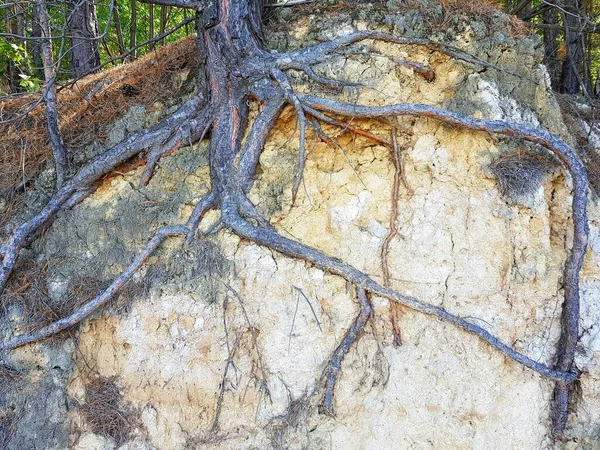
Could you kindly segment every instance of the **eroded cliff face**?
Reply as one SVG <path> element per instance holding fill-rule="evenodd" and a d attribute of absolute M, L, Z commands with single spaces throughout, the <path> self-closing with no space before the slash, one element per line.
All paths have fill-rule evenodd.
<path fill-rule="evenodd" d="M 352 290 L 342 279 L 239 239 L 223 229 L 184 249 L 177 238 L 167 242 L 116 301 L 62 340 L 18 349 L 10 358 L 25 374 L 6 389 L 18 417 L 9 448 L 96 449 L 271 449 L 550 449 L 548 415 L 553 383 L 499 355 L 479 339 L 438 320 L 405 309 L 401 314 L 402 346 L 393 346 L 387 299 L 373 298 L 375 318 L 345 359 L 335 393 L 336 417 L 318 414 L 314 393 L 326 361 L 359 310 Z M 550 364 L 559 332 L 562 269 L 570 239 L 570 181 L 557 165 L 549 165 L 540 184 L 517 196 L 500 192 L 491 164 L 506 153 L 536 151 L 519 142 L 453 128 L 420 117 L 396 122 L 405 181 L 399 191 L 398 235 L 392 240 L 388 260 L 393 288 L 476 322 L 532 358 Z M 394 169 L 389 149 L 366 138 L 326 127 L 342 147 L 331 146 L 309 133 L 309 158 L 296 204 L 291 205 L 291 189 L 297 154 L 294 115 L 289 109 L 278 122 L 260 162 L 262 170 L 250 197 L 280 232 L 344 260 L 381 280 L 381 248 L 389 230 Z M 408 102 L 445 106 L 472 115 L 539 125 L 570 139 L 548 87 L 536 38 L 513 39 L 500 32 L 484 34 L 474 22 L 463 24 L 453 43 L 502 67 L 502 71 L 478 68 L 423 49 L 378 44 L 379 52 L 427 64 L 437 72 L 431 83 L 382 57 L 341 58 L 319 68 L 322 74 L 367 83 L 365 90 L 345 89 L 344 98 L 374 105 Z M 61 217 L 35 246 L 34 260 L 49 263 L 49 296 L 60 299 L 75 286 L 104 285 L 123 270 L 157 227 L 186 221 L 197 199 L 209 190 L 207 141 L 166 157 L 147 187 L 137 188 L 142 168 L 108 178 L 93 196 Z M 581 280 L 582 307 L 581 348 L 576 363 L 583 372 L 580 393 L 569 425 L 567 449 L 600 447 L 600 351 L 598 294 L 600 290 L 600 211 L 594 198 L 589 205 L 591 240 Z M 295 26 L 290 45 L 372 26 L 358 13 L 333 18 L 315 16 Z M 120 436 L 94 422 L 90 392 L 99 379 L 119 389 L 106 414 L 128 431 Z M 132 110 L 126 125 L 134 128 L 156 119 Z M 355 124 L 389 140 L 380 123 L 366 121 Z M 408 16 L 399 14 L 385 20 L 397 32 Z M 217 215 L 207 218 L 205 230 L 218 220 Z M 8 315 L 19 325 L 18 309 Z M 27 399 L 46 399 L 41 406 Z"/>

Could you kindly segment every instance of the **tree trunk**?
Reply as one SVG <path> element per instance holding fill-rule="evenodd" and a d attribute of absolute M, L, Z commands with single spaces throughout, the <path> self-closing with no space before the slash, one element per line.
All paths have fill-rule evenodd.
<path fill-rule="evenodd" d="M 98 38 L 96 8 L 93 0 L 69 0 L 69 13 L 68 26 L 71 42 L 70 57 L 71 65 L 71 73 L 74 78 L 79 78 L 97 71 L 100 65 L 100 58 L 98 46 Z"/>
<path fill-rule="evenodd" d="M 37 3 L 33 3 L 32 8 L 32 32 L 31 34 L 34 39 L 31 45 L 32 60 L 33 66 L 32 71 L 34 76 L 40 80 L 44 80 L 44 74 L 41 47 L 41 41 L 42 33 L 40 24 L 38 19 L 40 16 L 38 9 L 39 7 Z"/>
<path fill-rule="evenodd" d="M 168 8 L 165 6 L 161 6 L 160 13 L 160 22 L 159 35 L 163 35 L 165 31 L 168 15 Z M 160 41 L 160 45 L 163 46 L 165 45 L 165 41 L 164 36 Z"/>
<path fill-rule="evenodd" d="M 562 67 L 559 89 L 561 93 L 575 94 L 579 93 L 581 86 L 581 80 L 580 71 L 584 53 L 584 49 L 582 35 L 580 31 L 583 27 L 579 0 L 566 0 L 564 3 L 563 22 L 565 26 L 565 42 L 567 54 Z"/>
<path fill-rule="evenodd" d="M 557 40 L 558 36 L 558 31 L 556 27 L 558 24 L 558 15 L 556 9 L 550 8 L 543 13 L 543 23 L 552 26 L 543 29 L 544 53 L 544 63 L 546 66 L 551 79 L 551 82 L 553 89 L 557 90 L 559 83 L 558 56 L 559 45 Z"/>
<path fill-rule="evenodd" d="M 117 34 L 117 38 L 119 49 L 119 54 L 122 55 L 126 52 L 125 47 L 123 32 L 120 20 L 119 8 L 117 0 L 115 0 L 115 3 L 113 11 L 113 16 L 116 30 Z"/>
<path fill-rule="evenodd" d="M 65 179 L 68 166 L 67 153 L 63 143 L 59 125 L 56 92 L 56 72 L 52 52 L 51 34 L 49 22 L 49 18 L 45 0 L 38 0 L 36 10 L 38 13 L 37 19 L 40 25 L 42 37 L 41 44 L 41 49 L 44 68 L 44 77 L 45 83 L 44 96 L 44 100 L 46 107 L 46 117 L 47 127 L 50 143 L 53 153 L 55 164 L 56 183 L 57 187 L 61 186 Z"/>
<path fill-rule="evenodd" d="M 131 52 L 130 59 L 133 60 L 136 58 L 136 52 L 137 18 L 136 0 L 131 0 L 131 18 L 130 29 L 129 44 L 129 48 Z"/>
<path fill-rule="evenodd" d="M 155 47 L 155 43 L 154 41 L 155 31 L 154 22 L 155 18 L 154 9 L 154 4 L 149 4 L 149 32 L 150 48 L 152 51 Z"/>

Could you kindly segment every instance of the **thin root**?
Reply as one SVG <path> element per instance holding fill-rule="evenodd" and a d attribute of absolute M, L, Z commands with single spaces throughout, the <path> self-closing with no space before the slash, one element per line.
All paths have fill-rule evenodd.
<path fill-rule="evenodd" d="M 398 213 L 399 190 L 403 175 L 402 170 L 401 157 L 396 135 L 396 130 L 394 129 L 391 134 L 391 138 L 393 143 L 392 156 L 392 160 L 394 168 L 394 177 L 392 189 L 391 208 L 391 212 L 389 224 L 389 232 L 384 240 L 381 251 L 381 262 L 383 278 L 383 286 L 390 288 L 391 277 L 388 263 L 389 247 L 391 242 L 398 234 L 398 229 L 396 224 Z M 402 343 L 401 329 L 398 323 L 398 318 L 401 313 L 401 307 L 393 301 L 390 305 L 390 319 L 392 324 L 393 334 L 393 344 L 398 348 Z"/>
<path fill-rule="evenodd" d="M 286 75 L 278 69 L 272 69 L 271 73 L 275 80 L 279 83 L 280 87 L 284 90 L 286 99 L 292 104 L 295 109 L 300 128 L 299 145 L 299 150 L 297 167 L 292 190 L 292 204 L 294 204 L 301 183 L 306 161 L 306 119 L 303 107 L 297 96 L 292 89 Z"/>
<path fill-rule="evenodd" d="M 86 303 L 80 308 L 70 315 L 51 324 L 33 332 L 15 337 L 8 341 L 0 344 L 0 350 L 10 350 L 24 345 L 42 340 L 73 326 L 80 322 L 109 301 L 131 278 L 163 241 L 170 236 L 181 235 L 187 233 L 187 227 L 183 226 L 169 226 L 161 229 L 157 232 L 131 264 L 120 276 L 115 279 L 112 283 L 105 291 L 95 298 Z"/>
<path fill-rule="evenodd" d="M 329 360 L 321 376 L 321 382 L 324 388 L 323 398 L 318 412 L 334 417 L 335 413 L 333 403 L 335 386 L 341 367 L 344 358 L 352 346 L 359 338 L 368 322 L 373 316 L 373 309 L 367 294 L 365 290 L 357 287 L 357 297 L 360 303 L 360 310 L 341 342 L 335 350 Z"/>
<path fill-rule="evenodd" d="M 390 148 L 392 147 L 392 143 L 389 141 L 363 129 L 352 125 L 350 122 L 346 123 L 335 119 L 315 109 L 305 106 L 304 108 L 307 113 L 322 122 L 342 128 L 342 132 L 348 131 L 355 134 L 365 137 L 373 141 Z"/>

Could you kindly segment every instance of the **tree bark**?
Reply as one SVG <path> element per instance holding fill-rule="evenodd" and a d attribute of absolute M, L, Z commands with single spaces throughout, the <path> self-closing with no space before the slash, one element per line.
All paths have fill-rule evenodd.
<path fill-rule="evenodd" d="M 150 45 L 150 49 L 153 50 L 155 47 L 154 37 L 155 35 L 155 28 L 154 21 L 155 19 L 154 4 L 149 4 L 149 38 L 151 41 Z"/>
<path fill-rule="evenodd" d="M 544 63 L 546 66 L 551 79 L 551 82 L 553 89 L 557 90 L 559 83 L 559 77 L 560 77 L 558 61 L 558 53 L 559 47 L 557 37 L 558 39 L 558 30 L 556 27 L 558 24 L 558 15 L 556 9 L 552 8 L 548 8 L 543 15 L 543 23 L 553 27 L 543 28 L 544 54 Z"/>
<path fill-rule="evenodd" d="M 161 12 L 160 17 L 159 35 L 163 35 L 164 34 L 166 27 L 167 20 L 168 16 L 168 11 L 167 6 L 161 5 L 160 12 Z M 160 41 L 160 45 L 163 46 L 165 45 L 165 40 L 163 37 Z"/>
<path fill-rule="evenodd" d="M 35 38 L 32 42 L 31 46 L 32 60 L 33 66 L 32 71 L 34 76 L 40 80 L 44 79 L 43 63 L 41 49 L 41 39 L 42 35 L 41 26 L 38 19 L 41 16 L 38 10 L 39 6 L 37 3 L 32 3 L 32 37 Z"/>
<path fill-rule="evenodd" d="M 117 40 L 119 48 L 119 54 L 121 55 L 125 53 L 125 44 L 122 27 L 121 25 L 120 18 L 118 0 L 115 0 L 115 3 L 113 11 L 113 19 L 114 19 L 117 36 Z"/>
<path fill-rule="evenodd" d="M 44 100 L 46 107 L 46 120 L 48 133 L 55 164 L 56 184 L 58 188 L 64 183 L 68 167 L 67 152 L 62 140 L 58 118 L 58 110 L 56 94 L 56 74 L 52 52 L 51 36 L 48 13 L 45 0 L 38 0 L 36 10 L 38 14 L 37 19 L 40 25 L 42 37 L 41 44 L 41 49 L 44 68 L 44 77 L 45 83 L 44 96 Z"/>
<path fill-rule="evenodd" d="M 565 0 L 564 4 L 563 21 L 565 28 L 565 42 L 567 54 L 562 67 L 559 89 L 560 93 L 575 94 L 579 93 L 581 86 L 581 79 L 580 72 L 584 54 L 583 35 L 579 30 L 582 29 L 582 14 L 579 0 Z"/>
<path fill-rule="evenodd" d="M 130 9 L 131 7 L 131 18 L 129 39 L 130 59 L 134 60 L 136 58 L 137 24 L 137 17 L 136 0 L 131 0 Z"/>
<path fill-rule="evenodd" d="M 98 71 L 100 64 L 100 58 L 98 46 L 99 41 L 98 36 L 96 11 L 96 7 L 93 0 L 69 0 L 69 7 L 68 26 L 71 44 L 70 53 L 70 67 L 71 73 L 74 78 L 79 78 L 91 73 Z"/>

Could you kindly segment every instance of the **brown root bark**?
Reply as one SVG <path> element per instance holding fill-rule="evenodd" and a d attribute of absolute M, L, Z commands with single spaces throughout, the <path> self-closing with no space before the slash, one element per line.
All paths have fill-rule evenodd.
<path fill-rule="evenodd" d="M 388 263 L 389 247 L 393 239 L 398 235 L 398 231 L 396 222 L 398 214 L 399 191 L 401 182 L 406 185 L 403 173 L 402 161 L 396 135 L 396 130 L 394 129 L 391 134 L 392 142 L 392 159 L 394 170 L 394 178 L 392 186 L 391 211 L 389 226 L 389 232 L 383 242 L 381 253 L 381 265 L 383 281 L 383 285 L 389 289 L 391 281 L 391 276 Z M 394 345 L 398 347 L 402 344 L 402 335 L 398 320 L 401 310 L 397 303 L 392 302 L 390 305 L 390 320 L 392 325 Z"/>
<path fill-rule="evenodd" d="M 469 63 L 496 68 L 452 47 L 423 39 L 410 39 L 379 32 L 359 32 L 301 50 L 273 56 L 263 48 L 259 1 L 219 0 L 216 5 L 190 0 L 148 0 L 148 2 L 192 8 L 205 14 L 199 23 L 199 52 L 203 60 L 205 88 L 161 123 L 135 134 L 89 163 L 64 184 L 41 212 L 18 228 L 1 248 L 0 293 L 11 274 L 20 251 L 29 243 L 36 232 L 50 223 L 57 213 L 89 195 L 96 180 L 122 162 L 144 150 L 151 149 L 141 183 L 149 181 L 157 161 L 175 147 L 201 137 L 211 127 L 210 154 L 211 193 L 199 202 L 186 224 L 162 228 L 157 232 L 131 264 L 104 292 L 71 315 L 33 333 L 15 337 L 0 344 L 0 349 L 7 350 L 43 339 L 81 321 L 107 302 L 123 286 L 166 238 L 185 234 L 185 242 L 192 240 L 206 210 L 220 208 L 222 225 L 240 237 L 340 276 L 356 288 L 362 308 L 340 344 L 332 354 L 323 373 L 324 395 L 321 409 L 332 415 L 334 390 L 343 359 L 359 336 L 373 312 L 368 300 L 369 295 L 381 296 L 396 304 L 442 320 L 478 337 L 500 353 L 546 378 L 556 381 L 555 398 L 552 408 L 552 434 L 561 437 L 567 423 L 570 389 L 579 374 L 573 362 L 578 339 L 579 303 L 579 274 L 586 249 L 588 230 L 586 213 L 587 177 L 585 169 L 576 153 L 556 136 L 544 130 L 499 121 L 470 118 L 445 110 L 425 105 L 401 104 L 378 107 L 362 106 L 298 93 L 294 91 L 284 71 L 288 69 L 303 70 L 313 82 L 340 89 L 347 82 L 326 79 L 313 72 L 312 65 L 326 61 L 334 52 L 346 50 L 353 44 L 369 39 L 405 45 L 423 45 Z M 389 145 L 387 141 L 343 122 L 347 118 L 385 118 L 407 115 L 432 119 L 467 130 L 486 132 L 520 139 L 546 148 L 560 160 L 574 181 L 572 209 L 574 237 L 563 275 L 564 297 L 562 331 L 554 367 L 549 367 L 508 346 L 484 328 L 440 308 L 393 290 L 388 286 L 389 274 L 385 275 L 383 285 L 347 263 L 301 243 L 281 236 L 245 195 L 253 185 L 259 159 L 269 134 L 286 103 L 295 108 L 300 130 L 298 163 L 293 188 L 294 198 L 301 181 L 305 163 L 306 124 L 326 123 Z M 260 104 L 259 116 L 249 125 L 249 103 L 253 99 Z M 421 69 L 426 76 L 433 76 L 425 67 Z M 309 114 L 316 122 L 306 119 Z"/>

